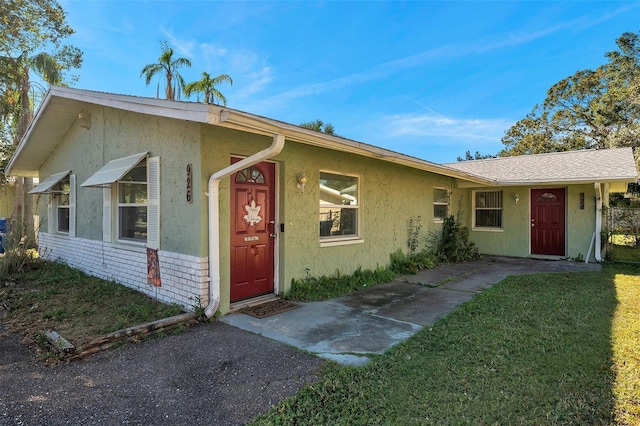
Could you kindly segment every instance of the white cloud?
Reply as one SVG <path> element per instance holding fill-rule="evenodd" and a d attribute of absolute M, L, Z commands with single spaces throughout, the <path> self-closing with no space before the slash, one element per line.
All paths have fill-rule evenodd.
<path fill-rule="evenodd" d="M 253 98 L 256 94 L 261 92 L 273 79 L 271 67 L 265 66 L 264 67 L 254 72 L 239 76 L 236 80 L 241 79 L 244 83 L 240 89 L 236 93 L 234 98 L 241 103 L 247 100 L 253 101 Z M 234 78 L 233 74 L 231 78 Z"/>
<path fill-rule="evenodd" d="M 387 138 L 412 137 L 439 137 L 449 139 L 469 139 L 477 141 L 499 141 L 506 129 L 514 123 L 510 120 L 497 119 L 462 118 L 450 117 L 432 113 L 425 114 L 400 114 L 387 116 L 383 120 L 384 126 L 378 130 Z"/>

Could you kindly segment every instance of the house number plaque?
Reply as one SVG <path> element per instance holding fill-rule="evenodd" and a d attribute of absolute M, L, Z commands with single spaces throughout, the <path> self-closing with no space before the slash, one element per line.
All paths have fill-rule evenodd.
<path fill-rule="evenodd" d="M 259 239 L 259 237 L 257 236 L 246 236 L 248 237 L 244 237 L 244 241 L 248 242 L 253 241 L 258 241 Z"/>
<path fill-rule="evenodd" d="M 192 195 L 192 166 L 191 164 L 187 164 L 186 170 L 187 174 L 187 182 L 186 195 L 186 199 L 188 203 L 192 203 L 193 202 Z"/>

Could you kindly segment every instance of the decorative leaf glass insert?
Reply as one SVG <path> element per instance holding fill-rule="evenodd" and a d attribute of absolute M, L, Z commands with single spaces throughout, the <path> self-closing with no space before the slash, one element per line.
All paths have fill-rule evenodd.
<path fill-rule="evenodd" d="M 244 183 L 265 184 L 266 182 L 263 172 L 259 168 L 255 166 L 251 166 L 238 172 L 236 175 L 235 181 L 238 183 Z"/>
<path fill-rule="evenodd" d="M 558 197 L 554 194 L 553 193 L 545 192 L 538 197 L 536 201 L 539 202 L 556 202 L 558 201 Z"/>

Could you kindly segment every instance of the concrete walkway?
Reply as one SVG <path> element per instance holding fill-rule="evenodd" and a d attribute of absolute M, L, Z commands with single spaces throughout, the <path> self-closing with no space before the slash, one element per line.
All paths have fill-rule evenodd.
<path fill-rule="evenodd" d="M 240 329 L 257 334 L 345 365 L 363 365 L 368 361 L 370 355 L 383 353 L 396 344 L 410 337 L 424 327 L 430 325 L 479 293 L 509 276 L 532 273 L 597 271 L 601 269 L 601 265 L 576 262 L 524 259 L 486 256 L 482 261 L 446 265 L 414 275 L 403 276 L 390 283 L 382 284 L 335 299 L 320 302 L 300 303 L 300 308 L 265 318 L 259 319 L 238 312 L 223 317 L 219 320 Z"/>

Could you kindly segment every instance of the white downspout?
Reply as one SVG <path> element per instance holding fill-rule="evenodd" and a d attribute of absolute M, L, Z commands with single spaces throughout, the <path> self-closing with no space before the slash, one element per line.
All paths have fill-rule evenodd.
<path fill-rule="evenodd" d="M 596 182 L 595 181 L 594 185 L 596 200 L 596 206 L 595 229 L 594 234 L 595 240 L 594 255 L 596 262 L 602 262 L 601 251 L 601 240 L 602 220 L 602 216 L 603 204 L 601 187 L 600 183 Z"/>
<path fill-rule="evenodd" d="M 281 152 L 284 146 L 285 140 L 284 136 L 275 133 L 272 144 L 269 147 L 223 169 L 211 175 L 208 182 L 208 221 L 209 233 L 208 237 L 209 247 L 209 301 L 204 313 L 209 318 L 213 316 L 218 309 L 220 301 L 220 260 L 219 243 L 220 239 L 219 224 L 219 184 L 222 179 L 238 171 L 277 155 Z"/>

